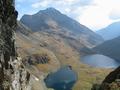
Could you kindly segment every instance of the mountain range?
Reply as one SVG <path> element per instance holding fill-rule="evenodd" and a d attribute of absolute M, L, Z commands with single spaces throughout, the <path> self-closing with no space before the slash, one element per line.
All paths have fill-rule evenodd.
<path fill-rule="evenodd" d="M 67 16 L 63 14 L 57 10 L 53 8 L 49 8 L 45 10 L 41 10 L 37 13 L 33 15 L 24 15 L 21 19 L 20 21 L 25 25 L 30 28 L 34 32 L 39 31 L 56 32 L 60 34 L 63 34 L 67 36 L 72 37 L 78 40 L 83 43 L 89 47 L 94 47 L 92 46 L 97 45 L 103 42 L 103 38 L 95 33 L 91 30 L 85 26 L 83 25 L 82 25 L 76 21 Z"/>
<path fill-rule="evenodd" d="M 120 36 L 120 22 L 115 22 L 111 24 L 105 28 L 104 28 L 100 30 L 96 31 L 96 33 L 100 35 L 106 40 L 110 40 L 115 38 L 119 36 Z"/>

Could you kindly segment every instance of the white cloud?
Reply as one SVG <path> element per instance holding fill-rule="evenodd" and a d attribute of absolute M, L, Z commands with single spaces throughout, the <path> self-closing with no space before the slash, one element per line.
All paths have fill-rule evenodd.
<path fill-rule="evenodd" d="M 118 11 L 112 11 L 110 14 L 109 18 L 113 20 L 116 20 L 120 19 L 120 12 Z"/>
<path fill-rule="evenodd" d="M 94 30 L 99 30 L 97 29 L 103 28 L 107 26 L 113 22 L 115 22 L 115 20 L 111 19 L 110 16 L 111 13 L 115 13 L 116 10 L 117 13 L 120 12 L 120 0 L 94 0 L 93 4 L 94 4 L 93 6 L 89 6 L 85 9 L 84 10 L 82 13 L 82 15 L 78 16 L 76 20 L 79 20 L 79 22 L 85 25 Z M 120 13 L 119 14 L 120 16 Z"/>
<path fill-rule="evenodd" d="M 120 19 L 120 1 L 117 2 L 119 3 L 114 4 L 114 8 L 113 6 L 111 10 L 109 17 L 110 16 L 111 19 L 115 20 Z"/>
<path fill-rule="evenodd" d="M 73 5 L 79 5 L 77 4 L 81 5 L 77 7 L 89 5 L 90 4 L 92 0 L 38 0 L 38 1 L 33 3 L 32 6 L 33 8 L 46 7 L 47 7 L 47 5 L 55 6 L 53 5 L 58 6 L 56 5 L 60 6 L 59 5 L 64 7 Z M 65 5 L 66 5 L 67 6 L 65 6 Z"/>
<path fill-rule="evenodd" d="M 97 7 L 89 7 L 89 9 L 86 9 L 81 16 L 78 17 L 79 22 L 91 28 L 92 29 L 98 29 L 106 26 L 112 22 L 109 18 L 108 15 L 108 14 L 105 10 L 101 10 L 101 8 Z"/>
<path fill-rule="evenodd" d="M 71 9 L 69 8 L 65 8 L 65 12 L 68 13 L 72 12 L 71 11 Z"/>
<path fill-rule="evenodd" d="M 45 0 L 41 2 L 37 2 L 33 4 L 32 5 L 33 8 L 46 7 L 47 7 L 51 0 L 49 2 L 46 0 Z"/>

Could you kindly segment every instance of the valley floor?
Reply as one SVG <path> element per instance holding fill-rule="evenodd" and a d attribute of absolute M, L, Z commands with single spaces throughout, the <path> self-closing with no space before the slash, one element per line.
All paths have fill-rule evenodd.
<path fill-rule="evenodd" d="M 79 77 L 77 82 L 74 87 L 73 90 L 91 90 L 93 84 L 97 83 L 100 84 L 104 79 L 112 70 L 113 69 L 106 69 L 94 68 L 87 65 L 81 64 L 80 63 L 80 67 L 78 71 L 80 71 L 78 73 Z"/>

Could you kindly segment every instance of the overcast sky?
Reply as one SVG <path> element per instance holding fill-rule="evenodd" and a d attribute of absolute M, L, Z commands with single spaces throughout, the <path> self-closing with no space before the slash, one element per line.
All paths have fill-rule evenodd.
<path fill-rule="evenodd" d="M 120 21 L 120 0 L 16 0 L 16 8 L 19 12 L 19 18 L 20 18 L 25 14 L 33 14 L 41 10 L 45 9 L 49 7 L 53 7 L 72 18 L 76 20 L 82 24 L 86 26 L 95 31 L 96 30 L 100 29 L 105 27 L 113 22 Z"/>

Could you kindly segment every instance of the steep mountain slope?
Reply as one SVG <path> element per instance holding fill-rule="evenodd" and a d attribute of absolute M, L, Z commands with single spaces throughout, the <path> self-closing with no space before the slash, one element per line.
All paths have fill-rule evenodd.
<path fill-rule="evenodd" d="M 117 37 L 117 38 L 107 41 L 102 44 L 97 46 L 98 47 L 93 48 L 96 52 L 97 50 L 97 52 L 110 57 L 114 59 L 119 62 L 120 62 L 120 50 L 119 45 L 120 47 L 120 43 L 119 40 L 120 42 L 120 37 Z"/>
<path fill-rule="evenodd" d="M 50 32 L 52 31 L 70 36 L 76 38 L 83 43 L 89 47 L 93 47 L 95 45 L 99 44 L 103 42 L 103 39 L 98 35 L 93 32 L 88 28 L 80 24 L 76 21 L 63 14 L 57 10 L 53 8 L 47 8 L 49 9 L 39 11 L 39 12 L 33 15 L 25 15 L 22 17 L 20 21 L 27 26 L 33 30 L 31 31 L 46 31 Z"/>
<path fill-rule="evenodd" d="M 97 31 L 97 34 L 101 35 L 105 40 L 108 40 L 113 39 L 119 36 L 120 36 L 120 22 L 116 22 L 114 23 L 113 23 L 108 26 L 107 27 Z"/>
<path fill-rule="evenodd" d="M 53 71 L 61 66 L 60 65 L 60 64 L 55 55 L 49 50 L 42 47 L 43 45 L 44 47 L 44 42 L 40 39 L 39 41 L 39 38 L 33 34 L 33 33 L 29 28 L 22 24 L 23 23 L 18 22 L 18 27 L 16 33 L 16 37 L 17 41 L 16 42 L 17 46 L 17 50 L 23 58 L 30 55 L 30 56 L 36 54 L 46 54 L 50 56 L 51 60 L 49 63 L 49 65 L 46 64 L 45 66 L 48 67 L 44 70 L 42 71 L 44 72 L 46 71 L 47 72 L 50 67 L 51 71 L 53 68 Z M 39 67 L 39 68 L 43 66 L 38 65 Z"/>

